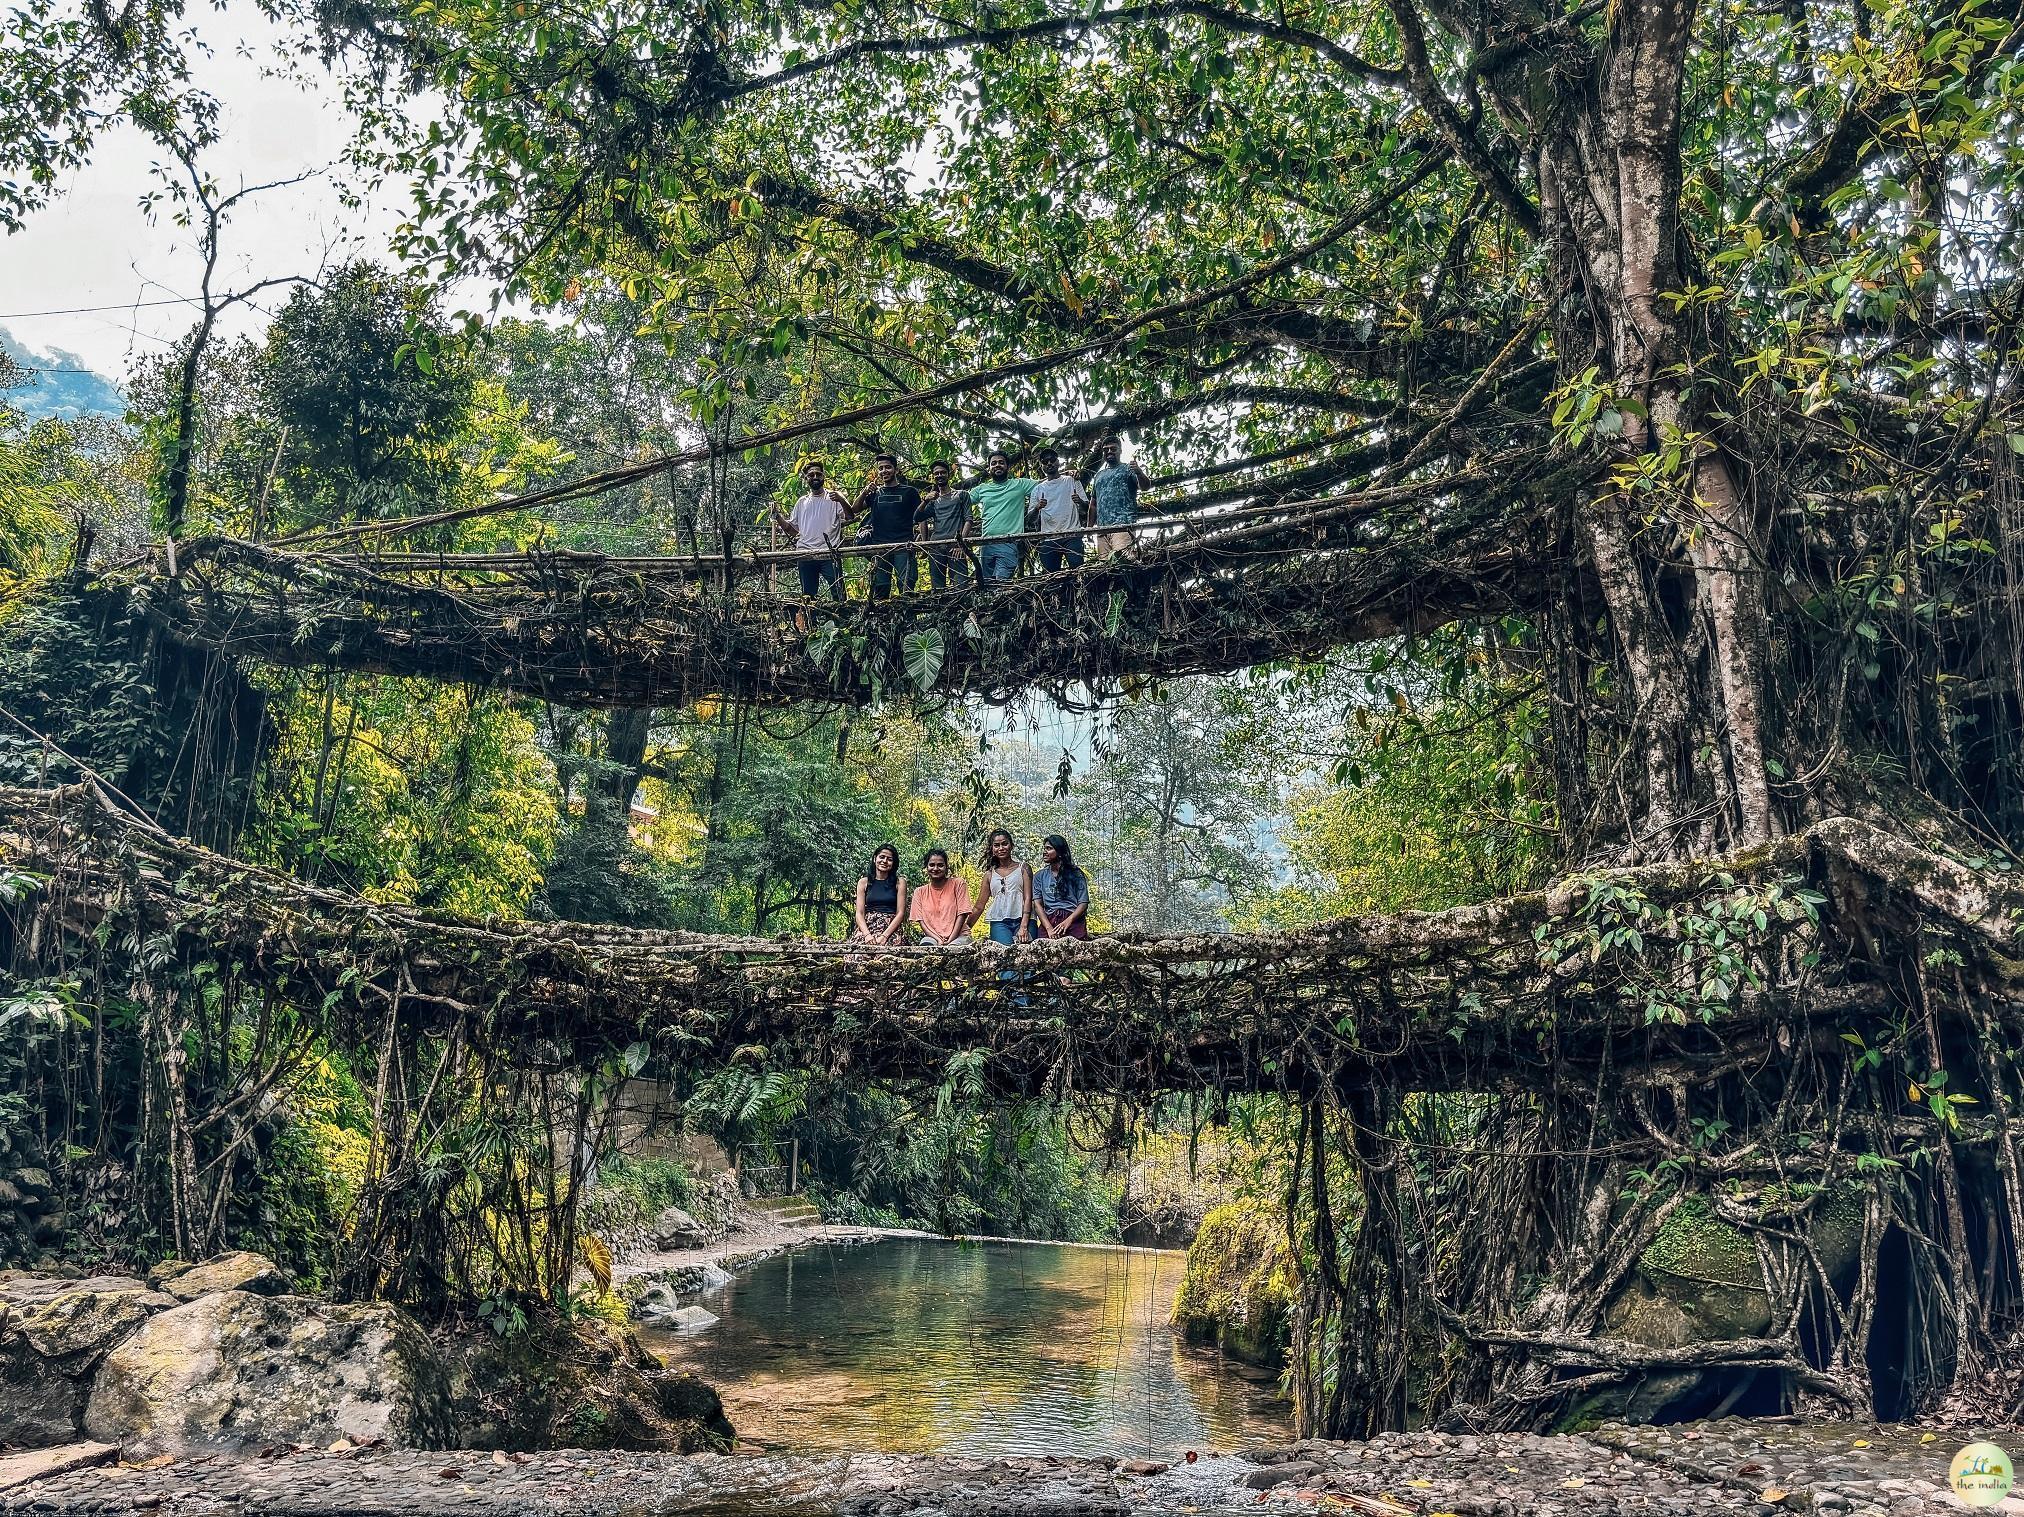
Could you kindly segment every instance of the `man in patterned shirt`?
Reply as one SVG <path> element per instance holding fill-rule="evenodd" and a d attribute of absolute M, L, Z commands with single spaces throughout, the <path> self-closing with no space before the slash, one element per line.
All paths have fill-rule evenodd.
<path fill-rule="evenodd" d="M 1129 529 L 1137 521 L 1139 493 L 1151 480 L 1136 463 L 1127 464 L 1121 461 L 1121 444 L 1116 437 L 1106 437 L 1099 447 L 1100 465 L 1091 485 L 1096 531 L 1094 556 L 1099 559 L 1128 551 L 1133 544 L 1133 534 Z"/>

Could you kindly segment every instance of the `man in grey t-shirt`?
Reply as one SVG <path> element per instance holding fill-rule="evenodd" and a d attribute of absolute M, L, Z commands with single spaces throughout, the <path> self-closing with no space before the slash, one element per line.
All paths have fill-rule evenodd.
<path fill-rule="evenodd" d="M 927 558 L 932 589 L 963 588 L 969 580 L 966 540 L 970 535 L 974 519 L 974 504 L 968 491 L 953 487 L 951 464 L 941 459 L 930 464 L 930 484 L 917 519 L 928 527 Z"/>

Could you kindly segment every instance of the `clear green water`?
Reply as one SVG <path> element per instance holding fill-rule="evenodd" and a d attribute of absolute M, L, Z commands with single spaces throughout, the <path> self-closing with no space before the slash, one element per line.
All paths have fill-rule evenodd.
<path fill-rule="evenodd" d="M 1291 1422 L 1271 1380 L 1184 1344 L 1166 1326 L 1184 1257 L 1172 1251 L 1079 1248 L 1052 1244 L 963 1244 L 905 1238 L 846 1248 L 813 1248 L 767 1260 L 702 1300 L 722 1320 L 698 1334 L 648 1334 L 649 1343 L 671 1364 L 692 1369 L 716 1386 L 741 1437 L 781 1451 L 1110 1454 L 1165 1459 L 1286 1439 Z"/>

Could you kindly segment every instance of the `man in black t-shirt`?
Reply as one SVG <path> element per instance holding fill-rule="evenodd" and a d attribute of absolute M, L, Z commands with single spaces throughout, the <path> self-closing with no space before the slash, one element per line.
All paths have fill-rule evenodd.
<path fill-rule="evenodd" d="M 856 513 L 868 516 L 868 529 L 860 542 L 873 550 L 869 590 L 872 600 L 888 598 L 896 582 L 901 593 L 912 593 L 916 579 L 916 559 L 911 547 L 916 516 L 923 502 L 919 490 L 899 478 L 897 458 L 888 452 L 877 455 L 873 478 L 858 498 Z"/>

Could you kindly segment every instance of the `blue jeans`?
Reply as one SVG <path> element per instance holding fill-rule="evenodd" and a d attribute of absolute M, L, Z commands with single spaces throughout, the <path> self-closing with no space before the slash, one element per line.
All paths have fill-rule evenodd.
<path fill-rule="evenodd" d="M 931 541 L 926 551 L 931 586 L 936 592 L 951 587 L 960 589 L 968 583 L 969 573 L 966 551 L 960 542 L 945 540 Z"/>
<path fill-rule="evenodd" d="M 802 593 L 805 597 L 814 598 L 824 591 L 834 598 L 841 595 L 841 566 L 836 560 L 802 560 L 797 565 Z"/>
<path fill-rule="evenodd" d="M 1014 920 L 1002 920 L 988 922 L 991 941 L 1003 945 L 1014 945 L 1017 941 L 1017 932 L 1021 922 Z M 1000 971 L 999 981 L 1009 983 L 1021 979 L 1017 972 L 1007 969 Z M 1027 996 L 1022 992 L 1012 998 L 1012 1004 L 1023 1006 L 1027 1004 Z"/>
<path fill-rule="evenodd" d="M 1016 575 L 1019 562 L 1019 552 L 1017 544 L 1003 543 L 993 543 L 981 546 L 979 550 L 980 580 L 985 583 L 1000 583 L 1008 581 Z"/>
<path fill-rule="evenodd" d="M 882 546 L 872 559 L 869 586 L 870 597 L 875 600 L 883 600 L 891 594 L 896 584 L 900 594 L 910 593 L 915 589 L 916 575 L 916 558 L 911 548 L 895 548 Z"/>
<path fill-rule="evenodd" d="M 1084 550 L 1080 538 L 1069 538 L 1043 544 L 1039 551 L 1042 572 L 1050 572 L 1062 568 L 1078 568 L 1084 561 Z"/>

